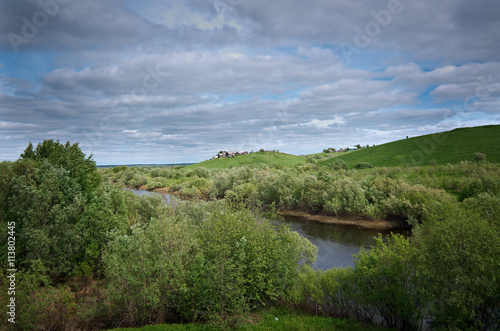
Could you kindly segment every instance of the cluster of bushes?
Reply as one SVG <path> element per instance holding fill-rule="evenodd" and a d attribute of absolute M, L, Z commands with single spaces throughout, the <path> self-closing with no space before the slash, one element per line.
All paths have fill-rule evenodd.
<path fill-rule="evenodd" d="M 208 320 L 219 325 L 234 323 L 246 313 L 273 303 L 280 299 L 291 286 L 297 273 L 299 263 L 313 264 L 317 249 L 306 240 L 282 225 L 278 225 L 258 217 L 254 212 L 222 202 L 199 202 L 195 204 L 187 203 L 168 212 L 172 215 L 158 219 L 153 219 L 146 225 L 133 226 L 131 234 L 116 236 L 105 253 L 106 275 L 109 279 L 111 300 L 117 309 L 117 314 L 131 325 L 177 320 L 202 321 Z"/>
<path fill-rule="evenodd" d="M 355 169 L 349 171 L 345 162 L 339 159 L 325 167 L 309 163 L 286 168 L 261 164 L 242 166 L 230 169 L 182 168 L 132 168 L 115 172 L 108 171 L 104 175 L 113 181 L 134 186 L 135 178 L 143 178 L 142 183 L 148 188 L 167 187 L 174 192 L 186 198 L 205 199 L 228 199 L 235 202 L 243 202 L 249 206 L 260 206 L 273 204 L 283 209 L 300 210 L 339 216 L 346 215 L 364 216 L 370 218 L 392 218 L 403 221 L 416 220 L 422 222 L 429 218 L 437 207 L 446 203 L 457 202 L 483 194 L 496 195 L 500 194 L 500 172 L 496 164 L 469 162 L 445 166 L 401 168 L 374 168 L 370 170 L 371 165 L 360 162 L 356 169 L 368 169 L 361 172 Z"/>
<path fill-rule="evenodd" d="M 340 160 L 328 168 L 307 164 L 285 169 L 263 165 L 242 166 L 237 168 L 212 170 L 201 168 L 190 169 L 182 168 L 149 168 L 123 170 L 111 175 L 111 180 L 120 182 L 120 178 L 133 178 L 141 176 L 149 178 L 146 187 L 159 183 L 186 198 L 209 199 L 219 199 L 226 198 L 235 202 L 243 202 L 249 206 L 275 205 L 282 209 L 303 210 L 330 215 L 356 215 L 371 218 L 392 218 L 403 221 L 413 220 L 424 221 L 429 218 L 437 207 L 447 203 L 457 203 L 482 194 L 497 195 L 500 191 L 500 172 L 497 166 L 493 164 L 466 162 L 460 164 L 437 167 L 390 168 L 376 168 L 359 172 L 355 170 L 346 170 L 345 164 Z"/>
<path fill-rule="evenodd" d="M 78 146 L 45 140 L 35 149 L 30 145 L 17 162 L 0 162 L 0 239 L 2 252 L 7 252 L 8 223 L 15 222 L 16 250 L 16 327 L 23 329 L 90 329 L 173 321 L 208 321 L 220 326 L 234 325 L 245 314 L 283 299 L 295 281 L 300 265 L 313 264 L 317 248 L 284 225 L 263 214 L 226 201 L 198 202 L 180 202 L 174 207 L 167 205 L 158 197 L 140 198 L 115 186 L 111 186 L 101 179 L 93 161 L 82 153 Z M 197 181 L 210 175 L 202 168 L 185 176 Z M 1 288 L 8 288 L 7 269 L 3 264 L 0 270 Z M 125 173 L 132 180 L 138 173 L 127 173 L 130 169 L 121 168 L 112 174 Z M 5 308 L 10 297 L 1 294 L 0 303 Z M 8 326 L 6 313 L 0 319 L 3 326 Z M 163 169 L 175 175 L 177 170 Z"/>
<path fill-rule="evenodd" d="M 368 251 L 363 251 L 358 255 L 353 268 L 336 268 L 324 271 L 304 266 L 288 299 L 299 308 L 326 315 L 358 319 L 401 329 L 493 329 L 498 327 L 500 316 L 499 304 L 500 300 L 500 267 L 498 263 L 500 231 L 498 216 L 500 212 L 500 201 L 498 197 L 484 196 L 473 198 L 464 209 L 450 204 L 426 222 L 416 226 L 410 239 L 399 235 L 393 236 L 386 242 L 378 238 L 376 247 Z"/>

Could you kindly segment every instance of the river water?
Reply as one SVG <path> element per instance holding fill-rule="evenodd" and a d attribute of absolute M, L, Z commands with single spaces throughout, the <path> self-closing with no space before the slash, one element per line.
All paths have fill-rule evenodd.
<path fill-rule="evenodd" d="M 325 270 L 334 267 L 339 267 L 354 266 L 354 260 L 353 255 L 359 253 L 361 247 L 368 249 L 375 244 L 375 238 L 380 233 L 384 239 L 392 232 L 406 234 L 408 232 L 404 230 L 379 230 L 362 228 L 354 225 L 336 224 L 329 224 L 312 221 L 302 217 L 294 216 L 285 216 L 285 222 L 289 224 L 294 231 L 305 237 L 318 248 L 317 258 L 314 267 Z"/>
<path fill-rule="evenodd" d="M 326 270 L 333 267 L 339 267 L 354 266 L 354 260 L 353 255 L 359 253 L 361 247 L 368 249 L 375 244 L 375 236 L 382 233 L 383 239 L 392 232 L 401 233 L 405 233 L 404 231 L 394 230 L 376 230 L 363 228 L 351 225 L 337 224 L 328 224 L 311 221 L 301 217 L 295 216 L 285 216 L 285 223 L 289 224 L 292 230 L 296 231 L 301 235 L 306 238 L 318 248 L 318 253 L 314 268 Z M 163 196 L 166 203 L 170 203 L 172 197 L 168 194 L 163 194 L 155 192 L 125 188 L 125 190 L 130 191 L 139 196 L 152 196 L 156 195 Z"/>

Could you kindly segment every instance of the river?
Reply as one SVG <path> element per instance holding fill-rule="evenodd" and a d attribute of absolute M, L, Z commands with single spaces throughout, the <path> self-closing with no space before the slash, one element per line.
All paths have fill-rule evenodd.
<path fill-rule="evenodd" d="M 361 247 L 370 248 L 375 242 L 374 236 L 376 236 L 380 233 L 385 238 L 391 231 L 404 234 L 408 231 L 390 230 L 377 230 L 358 227 L 353 225 L 335 224 L 329 224 L 312 221 L 306 219 L 298 216 L 285 216 L 285 222 L 291 226 L 292 230 L 296 231 L 301 235 L 311 241 L 318 249 L 318 253 L 314 268 L 326 270 L 333 267 L 340 267 L 353 266 L 354 262 L 353 255 L 359 253 Z M 129 188 L 124 189 L 130 191 L 139 196 L 151 196 L 156 195 L 163 196 L 166 203 L 170 203 L 172 197 L 168 194 L 164 194 L 143 190 L 137 190 Z"/>
<path fill-rule="evenodd" d="M 340 267 L 353 266 L 354 262 L 353 255 L 359 253 L 361 247 L 368 249 L 376 242 L 374 237 L 381 233 L 384 239 L 392 232 L 398 233 L 407 234 L 408 230 L 383 230 L 362 228 L 354 225 L 320 223 L 315 221 L 311 221 L 305 218 L 297 216 L 285 216 L 285 222 L 290 224 L 291 228 L 310 241 L 318 248 L 317 258 L 314 267 L 325 270 L 334 267 Z"/>

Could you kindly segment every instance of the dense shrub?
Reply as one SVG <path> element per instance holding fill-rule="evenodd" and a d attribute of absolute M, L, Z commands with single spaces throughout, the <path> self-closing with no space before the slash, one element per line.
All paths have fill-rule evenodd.
<path fill-rule="evenodd" d="M 334 161 L 330 163 L 330 165 L 331 169 L 335 170 L 339 170 L 343 169 L 346 170 L 348 169 L 348 165 L 347 164 L 344 160 L 340 159 L 334 159 Z"/>
<path fill-rule="evenodd" d="M 226 198 L 234 202 L 241 203 L 243 203 L 248 200 L 253 196 L 254 196 L 256 190 L 256 186 L 252 183 L 245 183 L 233 187 L 233 188 L 225 192 L 225 194 Z"/>
<path fill-rule="evenodd" d="M 133 227 L 130 235 L 121 235 L 117 234 L 104 255 L 104 259 L 106 263 L 106 276 L 108 280 L 110 297 L 116 308 L 118 313 L 128 325 L 140 325 L 146 323 L 156 323 L 163 322 L 177 315 L 180 305 L 179 301 L 185 293 L 186 272 L 185 268 L 191 261 L 190 252 L 195 244 L 193 239 L 188 230 L 186 223 L 177 223 L 166 220 L 153 219 L 148 225 L 138 224 Z"/>
<path fill-rule="evenodd" d="M 299 263 L 313 264 L 317 249 L 306 240 L 283 225 L 277 225 L 238 205 L 232 206 L 224 202 L 212 203 L 183 203 L 177 208 L 166 213 L 164 217 L 134 226 L 130 235 L 117 235 L 105 255 L 107 279 L 111 282 L 109 290 L 113 303 L 130 325 L 176 319 L 181 316 L 189 320 L 209 320 L 220 325 L 236 322 L 232 318 L 252 309 L 259 308 L 282 298 L 295 279 Z"/>
<path fill-rule="evenodd" d="M 211 176 L 211 170 L 203 167 L 197 167 L 199 168 L 195 168 L 190 175 L 202 178 L 210 178 Z"/>
<path fill-rule="evenodd" d="M 373 167 L 370 163 L 366 162 L 360 162 L 355 165 L 354 164 L 354 169 L 364 169 L 373 168 Z"/>
<path fill-rule="evenodd" d="M 491 195 L 487 193 L 481 193 L 474 197 L 464 200 L 463 204 L 463 208 L 470 210 L 473 210 L 486 220 L 491 223 L 495 227 L 500 227 L 500 197 L 498 196 Z"/>
<path fill-rule="evenodd" d="M 300 203 L 303 208 L 309 208 L 315 211 L 321 211 L 325 205 L 326 200 L 328 196 L 326 189 L 326 184 L 322 181 L 318 180 L 317 177 L 311 174 L 308 174 L 303 177 L 302 189 Z"/>
<path fill-rule="evenodd" d="M 389 238 L 388 242 L 384 243 L 380 235 L 377 239 L 377 245 L 369 251 L 362 250 L 356 257 L 353 278 L 357 290 L 355 294 L 356 301 L 360 304 L 367 315 L 376 316 L 382 319 L 384 325 L 407 330 L 419 320 L 419 308 L 421 301 L 415 285 L 415 271 L 412 261 L 416 252 L 414 247 L 410 245 L 409 240 L 398 234 Z"/>
<path fill-rule="evenodd" d="M 327 199 L 325 206 L 325 210 L 330 213 L 338 215 L 343 213 L 358 214 L 362 213 L 365 209 L 366 205 L 365 193 L 361 186 L 349 177 L 336 181 L 330 186 L 328 188 Z"/>
<path fill-rule="evenodd" d="M 418 251 L 417 270 L 420 270 L 419 285 L 425 295 L 427 313 L 433 317 L 433 326 L 460 329 L 484 329 L 494 326 L 500 317 L 498 307 L 500 300 L 500 266 L 497 259 L 500 254 L 500 228 L 479 215 L 474 211 L 467 211 L 454 206 L 446 206 L 430 220 L 416 229 L 414 240 Z"/>
<path fill-rule="evenodd" d="M 165 178 L 161 177 L 156 177 L 147 181 L 146 187 L 147 189 L 151 189 L 160 188 L 168 186 L 168 182 Z"/>
<path fill-rule="evenodd" d="M 473 158 L 473 160 L 477 162 L 484 161 L 486 160 L 486 155 L 483 153 L 474 153 Z"/>
<path fill-rule="evenodd" d="M 127 182 L 128 185 L 136 187 L 139 187 L 147 184 L 148 180 L 148 178 L 146 175 L 142 174 L 138 173 L 140 174 L 134 174 L 133 178 L 128 181 Z"/>
<path fill-rule="evenodd" d="M 81 190 L 85 192 L 91 191 L 100 185 L 101 179 L 96 170 L 96 164 L 92 159 L 92 155 L 87 157 L 79 147 L 78 143 L 71 145 L 69 141 L 64 145 L 60 143 L 52 140 L 46 140 L 38 144 L 34 151 L 31 142 L 20 157 L 20 160 L 33 160 L 39 165 L 44 162 L 48 162 L 53 166 L 62 168 L 68 171 L 69 177 L 75 180 L 80 186 Z"/>

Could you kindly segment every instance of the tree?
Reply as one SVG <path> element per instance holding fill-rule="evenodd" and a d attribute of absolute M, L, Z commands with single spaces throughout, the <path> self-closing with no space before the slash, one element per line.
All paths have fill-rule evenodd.
<path fill-rule="evenodd" d="M 124 202 L 115 199 L 114 189 L 100 185 L 100 178 L 94 162 L 83 154 L 77 144 L 71 145 L 67 143 L 63 145 L 47 139 L 34 150 L 31 142 L 18 161 L 3 166 L 9 178 L 0 185 L 1 208 L 0 221 L 3 225 L 0 234 L 1 245 L 5 245 L 7 223 L 14 223 L 16 231 L 16 261 L 20 268 L 31 268 L 33 261 L 39 260 L 49 271 L 55 281 L 79 273 L 97 273 L 100 266 L 100 255 L 106 244 L 106 233 L 112 229 L 117 229 L 124 217 Z"/>
<path fill-rule="evenodd" d="M 331 153 L 335 152 L 335 148 L 329 147 L 331 148 L 325 149 L 324 148 L 323 153 Z"/>
<path fill-rule="evenodd" d="M 100 177 L 96 170 L 96 164 L 92 159 L 92 155 L 87 157 L 80 148 L 78 143 L 71 145 L 69 141 L 64 145 L 60 143 L 52 140 L 46 140 L 38 144 L 34 151 L 31 141 L 26 149 L 20 156 L 20 160 L 33 159 L 40 165 L 45 160 L 51 164 L 59 166 L 68 171 L 71 178 L 75 179 L 77 183 L 81 186 L 84 191 L 90 191 L 96 188 L 100 182 Z"/>

